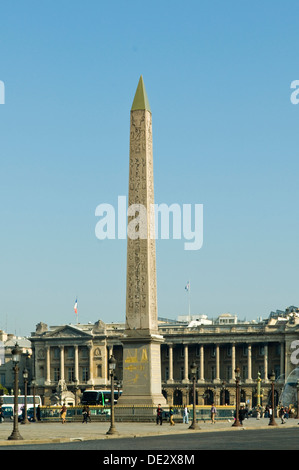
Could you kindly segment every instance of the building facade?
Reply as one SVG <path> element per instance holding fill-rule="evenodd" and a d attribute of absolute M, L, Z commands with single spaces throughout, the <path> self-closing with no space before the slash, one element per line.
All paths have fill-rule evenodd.
<path fill-rule="evenodd" d="M 280 315 L 271 314 L 267 320 L 256 322 L 237 322 L 228 315 L 219 317 L 210 324 L 195 325 L 168 320 L 159 320 L 159 332 L 165 340 L 161 345 L 161 371 L 162 391 L 169 404 L 179 405 L 193 403 L 192 390 L 191 364 L 195 362 L 197 366 L 196 389 L 196 403 L 200 405 L 214 403 L 231 405 L 235 404 L 236 371 L 238 367 L 240 378 L 241 401 L 252 407 L 259 403 L 267 405 L 271 388 L 270 374 L 274 371 L 276 380 L 275 391 L 278 400 L 282 392 L 287 378 L 297 367 L 296 351 L 299 336 L 299 319 L 298 308 Z M 38 388 L 38 394 L 42 396 L 44 404 L 54 404 L 57 399 L 57 389 L 63 385 L 69 391 L 69 404 L 76 404 L 80 402 L 80 396 L 85 389 L 106 389 L 110 387 L 108 368 L 108 361 L 112 352 L 117 362 L 115 376 L 117 388 L 122 388 L 123 370 L 123 350 L 122 341 L 125 325 L 121 324 L 107 324 L 99 321 L 94 324 L 82 325 L 65 325 L 48 328 L 45 324 L 40 323 L 30 338 L 33 352 L 33 372 Z M 257 382 L 260 381 L 261 391 L 258 395 Z"/>

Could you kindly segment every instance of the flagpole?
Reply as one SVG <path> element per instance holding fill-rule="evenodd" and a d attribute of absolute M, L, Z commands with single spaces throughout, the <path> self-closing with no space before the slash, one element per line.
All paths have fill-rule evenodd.
<path fill-rule="evenodd" d="M 185 285 L 185 289 L 188 293 L 188 297 L 189 313 L 189 321 L 191 321 L 191 296 L 190 281 L 188 281 L 186 287 Z"/>
<path fill-rule="evenodd" d="M 191 285 L 189 280 L 189 319 L 191 322 Z"/>

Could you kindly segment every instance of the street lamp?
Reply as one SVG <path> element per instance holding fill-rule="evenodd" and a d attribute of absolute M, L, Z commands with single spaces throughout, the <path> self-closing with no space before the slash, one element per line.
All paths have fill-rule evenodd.
<path fill-rule="evenodd" d="M 23 439 L 19 432 L 18 427 L 18 382 L 19 364 L 21 357 L 21 352 L 22 352 L 18 345 L 18 343 L 16 343 L 14 348 L 12 350 L 12 358 L 14 366 L 13 368 L 14 372 L 14 422 L 12 434 L 8 437 L 8 440 L 21 440 Z"/>
<path fill-rule="evenodd" d="M 269 425 L 272 426 L 277 426 L 274 415 L 275 405 L 274 389 L 275 375 L 274 371 L 272 371 L 270 378 L 271 382 L 272 406 L 272 412 L 270 418 Z"/>
<path fill-rule="evenodd" d="M 222 385 L 221 389 L 222 393 L 222 405 L 224 406 L 226 403 L 226 389 L 225 385 L 226 385 L 225 381 L 222 381 Z"/>
<path fill-rule="evenodd" d="M 27 389 L 28 379 L 29 373 L 28 375 L 28 370 L 25 368 L 23 371 L 24 389 L 24 415 L 23 419 L 22 424 L 28 424 L 27 409 Z"/>
<path fill-rule="evenodd" d="M 189 427 L 189 429 L 194 430 L 198 430 L 200 429 L 197 423 L 196 422 L 196 393 L 195 386 L 197 370 L 197 366 L 195 362 L 193 362 L 190 368 L 191 374 L 192 374 L 193 384 L 193 418 L 192 423 Z"/>
<path fill-rule="evenodd" d="M 34 377 L 31 382 L 32 391 L 33 395 L 33 422 L 36 422 L 36 417 L 37 419 L 36 412 L 36 386 L 37 384 Z"/>
<path fill-rule="evenodd" d="M 116 361 L 113 355 L 110 356 L 108 363 L 111 380 L 111 414 L 110 429 L 108 430 L 106 434 L 111 435 L 118 434 L 118 433 L 115 428 L 114 421 L 114 373 L 116 366 Z"/>
<path fill-rule="evenodd" d="M 241 426 L 239 419 L 239 415 L 240 399 L 239 392 L 240 374 L 240 370 L 238 366 L 235 370 L 236 391 L 236 408 L 235 412 L 236 416 L 235 415 L 235 420 L 232 426 L 234 427 L 238 427 Z"/>

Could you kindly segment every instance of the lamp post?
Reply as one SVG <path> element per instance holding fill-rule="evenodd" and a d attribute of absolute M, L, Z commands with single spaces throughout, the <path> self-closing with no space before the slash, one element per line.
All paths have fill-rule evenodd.
<path fill-rule="evenodd" d="M 118 433 L 115 428 L 114 419 L 114 373 L 116 366 L 116 361 L 113 355 L 110 356 L 108 363 L 111 380 L 111 414 L 110 418 L 111 418 L 110 424 L 110 428 L 107 432 L 106 434 L 111 435 L 119 434 Z"/>
<path fill-rule="evenodd" d="M 226 389 L 225 385 L 226 385 L 225 381 L 222 381 L 222 388 L 221 386 L 222 394 L 222 405 L 224 406 L 226 403 Z"/>
<path fill-rule="evenodd" d="M 36 422 L 36 405 L 35 401 L 36 393 L 36 382 L 34 377 L 31 382 L 32 393 L 33 395 L 33 422 Z"/>
<path fill-rule="evenodd" d="M 270 418 L 269 425 L 272 426 L 277 426 L 274 415 L 275 407 L 275 401 L 274 390 L 275 374 L 273 370 L 270 377 L 271 382 L 271 386 L 272 402 L 272 412 Z"/>
<path fill-rule="evenodd" d="M 193 362 L 190 369 L 192 375 L 193 385 L 193 418 L 192 423 L 189 427 L 189 429 L 194 430 L 198 430 L 200 429 L 197 423 L 196 422 L 196 395 L 195 384 L 196 380 L 197 366 L 195 362 Z"/>
<path fill-rule="evenodd" d="M 16 343 L 14 348 L 12 350 L 12 358 L 14 366 L 13 368 L 14 372 L 14 422 L 12 434 L 8 437 L 8 440 L 21 440 L 23 439 L 19 432 L 18 427 L 18 382 L 19 364 L 21 357 L 21 351 L 18 345 L 18 343 Z"/>
<path fill-rule="evenodd" d="M 261 391 L 261 376 L 260 372 L 258 372 L 257 385 L 257 407 L 260 408 L 261 406 L 261 396 L 262 398 Z"/>
<path fill-rule="evenodd" d="M 232 426 L 234 427 L 238 427 L 241 426 L 239 419 L 239 415 L 240 399 L 239 392 L 240 374 L 240 370 L 238 366 L 235 370 L 236 391 L 236 408 L 235 412 L 236 416 L 235 415 L 235 420 Z"/>
<path fill-rule="evenodd" d="M 29 423 L 27 415 L 27 389 L 28 379 L 29 373 L 28 375 L 28 370 L 25 368 L 23 371 L 24 389 L 24 416 L 22 422 L 22 424 L 27 424 Z"/>

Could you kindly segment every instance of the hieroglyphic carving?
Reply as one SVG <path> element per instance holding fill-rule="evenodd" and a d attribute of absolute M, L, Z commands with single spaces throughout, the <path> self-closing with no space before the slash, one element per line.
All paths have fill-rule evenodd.
<path fill-rule="evenodd" d="M 127 294 L 126 321 L 128 329 L 145 329 L 155 331 L 157 330 L 157 310 L 156 287 L 156 265 L 155 240 L 150 237 L 154 232 L 151 226 L 153 219 L 150 215 L 151 207 L 154 203 L 153 162 L 152 139 L 152 117 L 150 112 L 146 110 L 136 110 L 131 112 L 130 135 L 130 158 L 129 181 L 129 196 L 128 203 L 130 207 L 133 204 L 141 204 L 147 209 L 147 235 L 145 239 L 138 238 L 133 240 L 128 236 L 127 249 Z M 135 216 L 128 217 L 129 224 Z"/>

